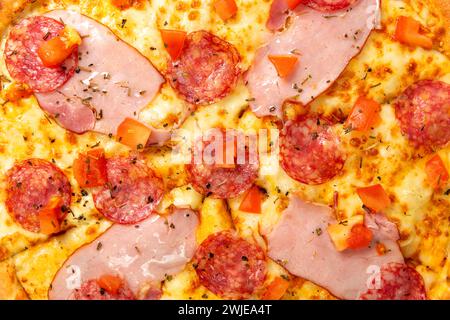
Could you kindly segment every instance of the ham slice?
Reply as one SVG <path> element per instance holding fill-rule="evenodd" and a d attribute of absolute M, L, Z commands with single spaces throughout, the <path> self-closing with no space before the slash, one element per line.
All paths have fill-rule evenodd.
<path fill-rule="evenodd" d="M 360 0 L 350 8 L 338 12 L 326 13 L 301 5 L 295 10 L 288 28 L 281 32 L 277 32 L 270 36 L 266 46 L 260 48 L 256 55 L 254 62 L 246 77 L 247 83 L 252 96 L 250 105 L 254 113 L 259 117 L 268 116 L 282 117 L 282 105 L 285 100 L 291 99 L 306 105 L 327 89 L 336 80 L 353 57 L 357 55 L 364 45 L 371 31 L 375 28 L 378 15 L 379 0 Z M 279 78 L 275 68 L 268 58 L 268 55 L 285 55 L 294 54 L 299 56 L 299 62 L 295 71 L 287 78 Z M 282 3 L 274 3 L 268 23 L 270 28 L 278 28 L 286 15 L 284 8 Z"/>
<path fill-rule="evenodd" d="M 158 92 L 164 79 L 148 60 L 135 49 L 120 39 L 108 28 L 95 20 L 74 11 L 54 10 L 44 15 L 59 20 L 76 29 L 83 38 L 83 42 L 79 48 L 79 68 L 72 78 L 54 92 L 35 94 L 41 107 L 50 114 L 55 117 L 60 124 L 67 129 L 77 133 L 81 133 L 91 130 L 106 134 L 115 134 L 119 125 L 126 117 L 137 118 L 139 111 L 150 103 Z"/>
<path fill-rule="evenodd" d="M 374 239 L 370 248 L 357 250 L 347 250 L 340 253 L 336 250 L 327 232 L 327 226 L 336 223 L 332 210 L 328 207 L 304 202 L 297 197 L 292 197 L 289 206 L 283 213 L 279 222 L 267 236 L 269 257 L 281 264 L 291 273 L 295 275 L 311 281 L 327 289 L 337 297 L 345 299 L 358 299 L 361 293 L 366 292 L 374 274 L 378 273 L 382 266 L 392 262 L 405 263 L 397 242 L 399 237 L 396 225 L 388 221 L 384 215 L 380 214 L 372 216 L 366 213 L 365 225 L 373 231 Z M 382 243 L 388 249 L 384 255 L 379 255 L 375 247 L 376 242 Z"/>
<path fill-rule="evenodd" d="M 193 256 L 196 248 L 196 231 L 199 221 L 196 213 L 189 209 L 175 209 L 173 213 L 166 218 L 155 214 L 146 220 L 136 225 L 122 225 L 116 224 L 93 242 L 79 249 L 66 261 L 54 279 L 49 294 L 50 299 L 59 300 L 74 299 L 74 290 L 80 288 L 81 284 L 93 279 L 97 279 L 103 275 L 108 274 L 118 275 L 123 278 L 136 296 L 142 295 L 142 289 L 161 281 L 168 275 L 173 275 L 181 271 Z"/>
<path fill-rule="evenodd" d="M 287 17 L 291 12 L 289 9 L 288 5 L 286 0 L 273 0 L 270 8 L 269 17 L 267 21 L 266 26 L 269 30 L 273 31 L 280 30 L 283 28 Z"/>

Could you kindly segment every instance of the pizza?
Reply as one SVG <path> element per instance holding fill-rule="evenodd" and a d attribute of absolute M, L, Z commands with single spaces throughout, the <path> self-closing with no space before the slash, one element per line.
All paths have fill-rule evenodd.
<path fill-rule="evenodd" d="M 78 300 L 235 299 L 292 300 L 309 299 L 390 300 L 450 299 L 450 179 L 450 6 L 447 0 L 151 0 L 33 0 L 2 0 L 0 10 L 0 299 L 29 299 Z"/>

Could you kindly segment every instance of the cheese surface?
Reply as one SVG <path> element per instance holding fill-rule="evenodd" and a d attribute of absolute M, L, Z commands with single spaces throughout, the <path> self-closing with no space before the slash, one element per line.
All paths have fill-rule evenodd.
<path fill-rule="evenodd" d="M 440 45 L 432 50 L 407 47 L 393 40 L 396 18 L 401 15 L 414 17 L 424 25 L 435 43 L 439 44 L 445 25 L 437 10 L 425 0 L 395 1 L 382 1 L 381 28 L 373 31 L 361 52 L 347 67 L 336 82 L 310 105 L 311 110 L 332 117 L 345 119 L 359 95 L 365 94 L 382 105 L 379 124 L 365 135 L 346 131 L 343 124 L 334 128 L 348 156 L 342 173 L 331 181 L 317 186 L 310 186 L 294 181 L 282 170 L 277 161 L 261 156 L 261 167 L 256 184 L 267 191 L 260 215 L 239 211 L 242 196 L 227 200 L 218 200 L 200 195 L 188 183 L 184 166 L 174 161 L 171 146 L 153 147 L 144 152 L 147 162 L 164 181 L 166 192 L 158 208 L 159 213 L 167 213 L 171 205 L 188 206 L 200 213 L 201 222 L 197 231 L 197 242 L 201 243 L 208 235 L 221 230 L 236 229 L 242 237 L 255 241 L 264 248 L 266 244 L 259 231 L 270 229 L 278 220 L 287 203 L 289 194 L 299 194 L 304 200 L 332 206 L 335 193 L 339 194 L 338 213 L 344 218 L 365 213 L 356 188 L 380 183 L 394 201 L 385 213 L 389 219 L 397 224 L 400 232 L 400 247 L 404 256 L 424 278 L 428 296 L 432 299 L 450 299 L 450 262 L 448 258 L 450 247 L 450 184 L 435 192 L 426 181 L 425 164 L 429 157 L 414 148 L 402 134 L 391 102 L 410 85 L 422 79 L 439 79 L 450 84 L 450 59 Z M 127 153 L 129 149 L 111 137 L 94 133 L 76 135 L 65 130 L 43 112 L 34 97 L 23 99 L 14 104 L 1 97 L 0 104 L 0 272 L 3 264 L 13 269 L 19 283 L 31 299 L 45 299 L 53 277 L 64 262 L 77 248 L 92 241 L 111 225 L 94 207 L 92 195 L 79 189 L 72 171 L 72 164 L 78 153 L 102 146 L 108 156 Z M 225 23 L 213 9 L 212 0 L 139 1 L 135 7 L 122 11 L 105 1 L 73 0 L 35 1 L 25 8 L 15 19 L 41 14 L 54 9 L 75 10 L 105 24 L 119 37 L 140 51 L 164 75 L 169 60 L 159 29 L 178 29 L 188 31 L 207 30 L 234 45 L 241 56 L 240 66 L 244 71 L 250 67 L 257 49 L 262 46 L 269 32 L 265 27 L 271 0 L 236 0 L 239 10 L 235 17 Z M 26 231 L 12 220 L 5 207 L 5 174 L 15 162 L 29 158 L 42 158 L 54 162 L 70 179 L 73 193 L 71 211 L 63 224 L 64 233 L 51 237 Z M 259 119 L 249 110 L 248 101 L 252 97 L 241 79 L 234 91 L 220 102 L 194 110 L 178 96 L 169 84 L 165 83 L 155 99 L 138 114 L 141 121 L 156 128 L 180 128 L 188 132 L 218 127 L 239 129 L 245 132 L 257 132 L 262 129 L 275 131 L 277 124 L 271 119 Z M 163 282 L 163 299 L 220 299 L 200 284 L 192 264 L 188 264 L 183 272 Z M 335 299 L 326 290 L 306 280 L 291 276 L 277 263 L 269 260 L 267 285 L 277 276 L 288 277 L 291 283 L 283 299 Z M 3 57 L 0 68 L 2 91 L 7 91 L 11 84 Z M 450 171 L 450 146 L 437 151 Z M 0 52 L 2 57 L 8 32 L 8 27 L 2 33 Z"/>

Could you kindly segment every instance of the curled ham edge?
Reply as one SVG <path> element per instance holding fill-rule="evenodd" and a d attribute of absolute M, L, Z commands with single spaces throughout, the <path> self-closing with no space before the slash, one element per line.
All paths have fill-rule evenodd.
<path fill-rule="evenodd" d="M 252 91 L 250 85 L 252 73 L 254 73 L 255 65 L 260 63 L 264 60 L 268 60 L 264 62 L 269 63 L 267 56 L 270 54 L 288 54 L 291 52 L 270 52 L 270 42 L 275 39 L 278 41 L 279 36 L 293 27 L 294 21 L 286 30 L 284 27 L 288 17 L 292 16 L 306 10 L 315 10 L 301 4 L 293 11 L 288 9 L 285 0 L 273 0 L 266 25 L 269 30 L 273 32 L 269 37 L 265 45 L 258 49 L 252 67 L 247 71 L 245 75 L 247 86 L 252 95 Z M 368 33 L 366 38 L 355 53 L 346 63 L 333 79 L 328 79 L 327 85 L 315 95 L 309 95 L 308 98 L 296 100 L 293 98 L 297 95 L 293 90 L 291 95 L 285 96 L 278 105 L 256 105 L 258 99 L 252 96 L 252 100 L 250 106 L 253 112 L 257 117 L 274 116 L 282 119 L 282 111 L 284 103 L 287 101 L 297 102 L 306 105 L 313 101 L 329 89 L 345 70 L 346 66 L 362 51 L 370 35 L 374 29 L 381 29 L 381 21 L 379 8 L 381 8 L 381 0 L 359 0 L 350 7 L 352 8 L 364 1 L 368 2 L 370 1 L 376 4 L 376 12 L 372 15 L 373 21 L 373 27 Z M 317 11 L 323 16 L 331 16 L 335 15 L 346 16 L 348 8 L 340 11 L 328 13 Z M 274 67 L 270 78 L 277 79 L 277 73 Z M 295 74 L 295 72 L 286 79 L 278 79 L 281 81 L 290 81 Z M 299 67 L 302 68 L 302 58 L 300 54 L 299 63 Z M 277 81 L 277 87 L 280 87 Z M 305 79 L 300 79 L 300 82 Z M 294 85 L 291 82 L 290 86 Z"/>
<path fill-rule="evenodd" d="M 356 293 L 355 286 L 352 282 L 353 278 L 360 278 L 364 279 L 364 284 L 367 285 L 371 275 L 367 270 L 362 270 L 363 275 L 356 275 L 352 274 L 351 279 L 335 278 L 347 274 L 338 267 L 334 265 L 336 258 L 345 260 L 353 257 L 353 263 L 367 263 L 366 258 L 371 255 L 369 251 L 376 251 L 375 246 L 369 249 L 351 250 L 347 250 L 343 252 L 338 252 L 327 232 L 326 228 L 322 228 L 320 237 L 327 237 L 327 241 L 325 241 L 325 248 L 317 247 L 315 252 L 323 252 L 328 250 L 333 256 L 330 260 L 325 259 L 318 265 L 323 266 L 328 262 L 342 274 L 335 274 L 331 277 L 329 273 L 317 271 L 320 275 L 313 279 L 304 275 L 309 271 L 303 271 L 303 274 L 294 270 L 288 259 L 282 261 L 276 256 L 280 250 L 277 250 L 272 247 L 275 242 L 280 242 L 278 227 L 286 227 L 286 223 L 284 215 L 290 215 L 290 219 L 295 209 L 298 209 L 294 215 L 302 215 L 306 216 L 315 214 L 319 217 L 328 216 L 323 220 L 319 218 L 315 220 L 322 220 L 316 223 L 336 223 L 333 210 L 327 206 L 312 203 L 301 200 L 296 194 L 290 197 L 289 206 L 284 210 L 278 222 L 270 228 L 263 228 L 259 224 L 259 229 L 264 239 L 268 249 L 267 255 L 284 268 L 294 275 L 303 278 L 323 287 L 336 297 L 343 299 L 358 299 L 360 295 L 366 291 L 368 287 L 363 287 Z M 379 256 L 374 255 L 375 259 L 379 259 L 380 265 L 374 265 L 381 269 L 382 266 L 392 262 L 397 263 L 404 263 L 404 259 L 397 241 L 399 240 L 399 233 L 396 225 L 390 221 L 381 213 L 375 214 L 366 214 L 364 223 L 374 234 L 374 242 L 381 239 L 381 243 L 386 244 L 388 251 L 386 254 Z M 317 259 L 315 263 L 316 254 L 311 254 L 311 265 L 309 270 L 317 270 Z M 292 260 L 296 260 L 294 248 L 290 248 L 289 253 Z M 286 243 L 289 236 L 288 231 L 284 230 L 283 234 Z M 294 243 L 298 238 L 289 238 L 290 243 Z M 330 277 L 339 282 L 330 284 Z M 350 283 L 346 289 L 342 289 L 346 283 L 346 280 Z M 294 228 L 295 221 L 291 221 L 290 228 Z M 319 246 L 323 244 L 323 238 L 317 242 Z M 306 225 L 311 224 L 311 221 L 303 221 Z M 307 232 L 311 231 L 304 228 L 298 229 Z M 297 259 L 303 254 L 297 253 Z M 302 213 L 298 213 L 299 209 L 305 211 Z M 379 270 L 371 269 L 374 273 Z M 313 237 L 319 237 L 315 233 Z M 303 265 L 307 262 L 303 260 Z M 312 239 L 308 244 L 312 243 Z"/>
<path fill-rule="evenodd" d="M 193 107 L 191 106 L 186 106 L 186 111 L 180 121 L 175 124 L 172 129 L 164 129 L 156 128 L 143 122 L 151 131 L 151 134 L 148 140 L 146 145 L 147 147 L 155 145 L 162 145 L 170 140 L 172 132 L 180 126 L 191 112 Z M 92 129 L 90 124 L 85 123 L 81 130 L 74 130 L 66 127 L 61 123 L 60 125 L 66 129 L 75 133 L 80 134 L 88 131 L 92 131 L 96 132 L 95 123 L 100 120 L 95 119 L 95 114 L 93 111 L 94 115 L 94 121 Z M 155 70 L 159 73 L 156 68 L 148 58 L 143 55 L 135 48 L 126 42 L 127 41 L 120 40 L 133 50 L 138 54 L 143 57 L 152 65 Z M 56 14 L 62 10 L 54 10 L 46 13 L 45 16 L 52 17 L 53 12 Z M 93 20 L 100 24 L 104 27 L 108 29 L 112 34 L 116 34 L 108 27 L 100 22 Z M 160 90 L 165 81 L 162 81 L 156 91 L 155 97 Z M 85 120 L 90 121 L 85 111 L 84 113 L 85 115 L 83 121 Z M 98 132 L 100 133 L 107 134 L 104 132 Z M 161 80 L 165 78 L 161 76 Z M 83 13 L 79 15 L 84 16 Z M 77 75 L 75 73 L 72 77 Z M 65 83 L 62 87 L 63 87 L 67 84 Z M 59 87 L 55 92 L 60 89 Z M 48 112 L 43 108 L 46 113 Z M 152 100 L 154 100 L 154 96 Z"/>
<path fill-rule="evenodd" d="M 165 270 L 169 269 L 174 272 L 169 275 L 174 275 L 182 270 L 185 266 L 192 258 L 195 252 L 197 246 L 196 239 L 196 231 L 200 222 L 200 217 L 197 211 L 192 210 L 189 206 L 172 207 L 170 214 L 159 215 L 155 213 L 145 220 L 132 225 L 126 225 L 114 224 L 94 240 L 79 247 L 68 257 L 53 278 L 47 296 L 49 300 L 61 300 L 61 296 L 66 291 L 65 299 L 74 299 L 74 289 L 67 288 L 67 282 L 70 275 L 68 268 L 71 266 L 70 261 L 78 254 L 83 253 L 83 251 L 90 250 L 95 246 L 94 252 L 99 256 L 99 243 L 101 243 L 100 250 L 109 244 L 100 240 L 116 229 L 124 229 L 121 231 L 127 231 L 138 234 L 144 230 L 143 224 L 147 224 L 147 229 L 163 219 L 165 220 L 164 225 L 168 228 L 169 232 L 177 228 L 177 224 L 172 228 L 169 224 L 172 218 L 176 219 L 175 215 L 184 215 L 188 214 L 189 219 L 195 219 L 195 228 L 189 231 L 191 235 L 186 235 L 184 241 L 181 246 L 172 249 L 177 251 L 182 250 L 185 254 L 188 249 L 188 256 L 182 256 L 166 255 L 160 258 L 172 257 L 172 261 L 165 261 L 168 265 Z M 150 291 L 158 287 L 160 283 L 164 278 L 161 273 L 158 278 L 150 279 L 141 279 L 144 281 L 139 284 L 139 288 L 132 284 L 128 283 L 136 297 L 145 299 L 147 292 L 139 292 L 143 289 Z M 110 268 L 105 274 L 117 275 L 124 278 L 124 280 L 128 282 L 125 274 L 117 274 L 117 270 Z M 57 281 L 66 283 L 66 289 L 58 289 Z M 85 281 L 92 280 L 89 276 L 86 278 L 81 278 L 81 286 Z M 152 236 L 158 238 L 159 243 L 161 241 L 160 234 L 152 233 Z M 185 243 L 189 240 L 194 240 L 190 247 Z M 94 279 L 104 275 L 95 270 L 93 273 L 99 273 Z M 139 240 L 132 237 L 127 237 L 131 240 Z M 151 257 L 148 263 L 152 262 Z M 183 228 L 179 224 L 178 228 Z M 157 250 L 153 250 L 154 255 Z M 154 262 L 157 266 L 159 262 Z M 105 269 L 104 264 L 101 268 Z M 185 215 L 184 219 L 188 219 Z M 138 252 L 139 256 L 142 253 Z M 115 248 L 114 244 L 111 245 Z"/>

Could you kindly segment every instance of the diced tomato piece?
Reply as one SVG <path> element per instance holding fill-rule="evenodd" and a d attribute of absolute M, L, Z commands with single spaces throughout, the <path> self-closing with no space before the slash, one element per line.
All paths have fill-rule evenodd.
<path fill-rule="evenodd" d="M 221 19 L 225 21 L 231 18 L 236 15 L 238 7 L 237 6 L 235 0 L 216 0 L 214 3 L 214 8 L 217 13 L 221 18 Z"/>
<path fill-rule="evenodd" d="M 279 77 L 284 78 L 289 76 L 294 71 L 298 61 L 298 57 L 297 57 L 293 55 L 269 55 L 268 57 L 269 59 L 275 67 L 278 73 Z"/>
<path fill-rule="evenodd" d="M 70 56 L 74 49 L 67 49 L 64 44 L 60 37 L 55 37 L 51 39 L 42 43 L 38 50 L 38 54 L 43 63 L 47 67 L 55 67 L 60 65 Z"/>
<path fill-rule="evenodd" d="M 264 300 L 280 300 L 286 292 L 289 286 L 289 282 L 281 277 L 276 277 L 267 287 L 261 299 Z"/>
<path fill-rule="evenodd" d="M 363 203 L 367 207 L 376 212 L 379 212 L 387 208 L 392 203 L 384 188 L 379 184 L 371 186 L 357 189 L 357 192 Z"/>
<path fill-rule="evenodd" d="M 426 162 L 425 169 L 427 176 L 427 181 L 433 188 L 438 189 L 445 186 L 449 178 L 449 174 L 445 165 L 441 158 L 437 153 L 433 157 Z"/>
<path fill-rule="evenodd" d="M 33 93 L 33 91 L 29 88 L 26 85 L 17 83 L 12 83 L 7 89 L 5 93 L 5 97 L 7 101 L 13 102 L 17 102 L 21 100 L 22 99 L 30 97 Z"/>
<path fill-rule="evenodd" d="M 422 47 L 426 49 L 431 49 L 433 46 L 432 40 L 426 36 L 420 33 L 421 24 L 417 21 L 410 17 L 400 16 L 398 19 L 394 37 L 394 39 L 404 44 L 411 46 L 418 46 Z"/>
<path fill-rule="evenodd" d="M 81 43 L 81 38 L 77 32 L 77 31 L 72 28 L 66 26 L 60 33 L 59 35 L 42 43 L 38 50 L 38 54 L 43 63 L 47 67 L 56 67 L 62 65 L 67 58 L 76 50 Z"/>
<path fill-rule="evenodd" d="M 50 235 L 60 231 L 59 210 L 60 212 L 63 202 L 62 197 L 52 197 L 47 205 L 39 212 L 40 232 L 47 235 Z"/>
<path fill-rule="evenodd" d="M 121 143 L 130 147 L 134 149 L 140 150 L 144 149 L 151 134 L 151 129 L 145 125 L 131 118 L 127 118 L 119 125 L 117 133 L 117 140 Z"/>
<path fill-rule="evenodd" d="M 354 226 L 353 226 L 350 233 L 349 237 L 347 240 L 348 248 L 353 249 L 357 249 L 366 248 L 370 245 L 373 238 L 373 234 L 371 230 L 367 228 L 364 224 L 358 224 Z"/>
<path fill-rule="evenodd" d="M 239 210 L 245 212 L 258 214 L 261 213 L 262 198 L 263 196 L 261 192 L 257 186 L 254 186 L 248 190 L 243 199 L 240 205 Z"/>
<path fill-rule="evenodd" d="M 172 60 L 177 60 L 180 56 L 182 52 L 187 35 L 187 33 L 183 31 L 175 30 L 160 30 L 163 42 L 166 49 L 170 56 L 171 56 Z"/>
<path fill-rule="evenodd" d="M 359 131 L 364 132 L 368 130 L 376 123 L 379 118 L 379 112 L 381 107 L 376 101 L 367 98 L 361 95 L 357 100 L 348 117 L 344 127 Z"/>
<path fill-rule="evenodd" d="M 287 4 L 289 8 L 289 9 L 294 10 L 297 6 L 303 2 L 303 0 L 286 0 Z"/>
<path fill-rule="evenodd" d="M 99 148 L 88 151 L 86 155 L 82 154 L 79 154 L 78 158 L 74 160 L 73 167 L 74 176 L 81 188 L 82 187 L 92 187 L 101 186 L 107 183 L 106 162 L 104 151 L 102 148 Z"/>
<path fill-rule="evenodd" d="M 132 7 L 134 3 L 134 0 L 111 0 L 111 3 L 116 7 L 122 10 L 128 9 Z"/>
<path fill-rule="evenodd" d="M 110 294 L 114 295 L 118 294 L 119 289 L 121 288 L 123 284 L 123 280 L 119 277 L 114 275 L 104 275 L 97 279 L 97 282 L 99 286 Z"/>

